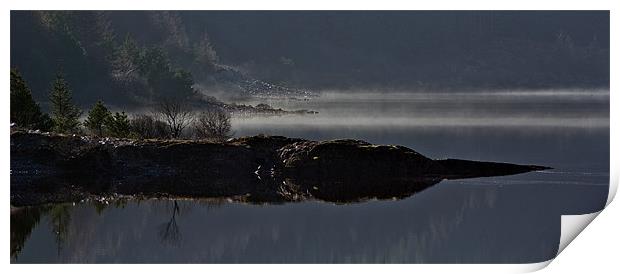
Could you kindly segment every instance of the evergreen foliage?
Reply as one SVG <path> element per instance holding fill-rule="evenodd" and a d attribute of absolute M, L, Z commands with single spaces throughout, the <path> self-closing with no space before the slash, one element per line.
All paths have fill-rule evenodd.
<path fill-rule="evenodd" d="M 106 120 L 105 125 L 106 129 L 110 136 L 120 138 L 125 138 L 129 137 L 130 131 L 130 123 L 128 118 L 125 112 L 115 112 L 114 115 L 110 115 Z"/>
<path fill-rule="evenodd" d="M 20 74 L 16 69 L 11 69 L 10 76 L 10 118 L 11 122 L 15 123 L 19 126 L 27 128 L 37 129 L 47 131 L 51 129 L 51 118 L 46 114 L 42 113 L 38 104 L 34 100 L 30 89 Z"/>
<path fill-rule="evenodd" d="M 67 133 L 78 132 L 80 124 L 79 119 L 81 113 L 80 109 L 75 106 L 72 101 L 72 94 L 67 82 L 65 81 L 64 76 L 58 72 L 56 78 L 52 86 L 49 99 L 51 104 L 53 126 L 53 130 L 59 133 Z"/>
<path fill-rule="evenodd" d="M 106 108 L 102 101 L 98 101 L 89 112 L 87 118 L 84 123 L 85 127 L 89 129 L 92 133 L 98 136 L 104 136 L 104 126 L 107 120 L 111 115 L 110 111 Z"/>

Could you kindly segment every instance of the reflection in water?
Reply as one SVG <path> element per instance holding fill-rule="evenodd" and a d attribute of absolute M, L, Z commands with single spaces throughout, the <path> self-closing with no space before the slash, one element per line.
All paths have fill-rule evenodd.
<path fill-rule="evenodd" d="M 68 227 L 70 224 L 71 218 L 70 209 L 70 205 L 66 204 L 61 204 L 52 207 L 49 213 L 52 230 L 56 236 L 55 238 L 59 255 L 67 238 L 68 234 Z"/>
<path fill-rule="evenodd" d="M 10 251 L 12 259 L 17 257 L 23 248 L 26 240 L 27 240 L 35 226 L 40 222 L 41 216 L 49 210 L 49 207 L 23 207 L 25 208 L 12 209 L 11 214 L 10 227 L 11 231 L 10 236 L 11 246 Z"/>
<path fill-rule="evenodd" d="M 605 193 L 606 188 L 597 186 L 527 185 L 503 185 L 469 179 L 440 183 L 404 200 L 392 201 L 371 201 L 364 203 L 337 205 L 321 202 L 307 202 L 278 205 L 261 205 L 183 200 L 175 201 L 163 200 L 129 201 L 124 209 L 109 206 L 98 215 L 93 203 L 86 203 L 70 206 L 71 216 L 66 243 L 60 254 L 45 248 L 46 242 L 40 239 L 49 235 L 50 227 L 37 226 L 16 262 L 160 262 L 164 263 L 185 262 L 249 263 L 260 262 L 321 263 L 344 262 L 391 262 L 395 263 L 486 262 L 504 263 L 511 262 L 533 262 L 551 259 L 557 250 L 559 238 L 559 215 L 578 208 L 584 212 L 599 208 L 603 205 L 594 201 Z M 505 177 L 511 181 L 527 181 L 533 178 L 550 181 L 562 180 L 549 174 L 528 174 Z"/>
<path fill-rule="evenodd" d="M 80 220 L 72 220 L 72 213 L 76 205 L 71 203 L 61 203 L 63 204 L 47 205 L 32 207 L 25 207 L 12 209 L 11 214 L 11 260 L 18 262 L 20 253 L 24 247 L 25 242 L 30 238 L 32 232 L 39 224 L 44 217 L 47 221 L 48 226 L 46 228 L 54 240 L 54 245 L 57 256 L 60 256 L 68 240 L 75 236 L 72 230 L 76 227 L 80 227 Z M 118 199 L 117 200 L 105 200 L 88 202 L 98 217 L 110 206 L 110 201 L 114 208 L 124 208 L 127 203 L 127 199 Z"/>
<path fill-rule="evenodd" d="M 270 102 L 274 107 L 319 109 L 319 116 L 305 116 L 290 124 L 258 119 L 236 124 L 238 135 L 265 133 L 312 139 L 357 138 L 376 143 L 389 143 L 407 146 L 433 158 L 456 158 L 553 166 L 553 170 L 508 176 L 444 181 L 402 200 L 378 201 L 338 205 L 322 202 L 306 202 L 277 205 L 259 205 L 232 203 L 221 200 L 118 200 L 17 209 L 11 212 L 11 261 L 31 263 L 67 262 L 132 263 L 273 263 L 278 262 L 301 263 L 390 262 L 401 263 L 527 263 L 548 260 L 557 253 L 561 214 L 583 214 L 603 209 L 608 193 L 609 163 L 608 94 L 545 94 L 541 96 L 528 94 L 473 98 L 469 95 L 441 98 L 368 98 L 347 98 L 321 102 L 296 102 L 308 106 L 288 107 Z M 341 117 L 337 124 L 357 115 L 364 118 L 402 116 L 398 125 L 360 127 L 355 122 L 342 127 L 311 122 L 315 118 Z M 476 126 L 466 127 L 419 126 L 404 120 L 436 116 L 472 118 Z M 506 120 L 516 117 L 526 117 L 516 125 L 500 126 L 484 125 L 486 120 L 475 120 L 486 115 L 491 118 L 498 116 Z M 549 123 L 562 122 L 556 126 L 520 126 L 538 118 L 544 118 Z"/>
<path fill-rule="evenodd" d="M 176 199 L 173 203 L 172 214 L 170 220 L 160 225 L 159 232 L 159 236 L 163 244 L 164 243 L 171 244 L 175 243 L 179 241 L 181 237 L 181 235 L 176 219 L 177 214 L 180 214 L 180 209 L 178 205 Z"/>

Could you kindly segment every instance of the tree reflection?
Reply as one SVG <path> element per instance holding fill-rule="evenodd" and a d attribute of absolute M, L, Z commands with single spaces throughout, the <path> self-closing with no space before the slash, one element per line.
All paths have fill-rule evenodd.
<path fill-rule="evenodd" d="M 69 229 L 71 218 L 71 212 L 73 204 L 63 204 L 11 208 L 10 225 L 10 252 L 11 260 L 17 260 L 24 247 L 25 243 L 30 237 L 31 233 L 40 222 L 42 217 L 49 217 L 49 224 L 55 239 L 58 255 L 61 252 L 68 238 Z M 125 208 L 127 201 L 126 199 L 118 199 L 101 202 L 96 200 L 92 204 L 98 216 L 111 205 L 115 208 Z"/>
<path fill-rule="evenodd" d="M 176 200 L 173 204 L 172 214 L 170 220 L 160 225 L 159 230 L 159 237 L 162 243 L 167 244 L 172 244 L 176 243 L 181 239 L 181 235 L 176 219 L 177 214 L 180 214 L 180 209 Z"/>
<path fill-rule="evenodd" d="M 60 254 L 68 236 L 68 231 L 71 218 L 71 204 L 58 204 L 60 205 L 31 207 L 26 207 L 17 209 L 11 213 L 11 245 L 11 257 L 16 260 L 23 248 L 26 241 L 43 216 L 48 215 L 52 231 L 55 237 L 55 241 L 57 245 L 58 254 Z"/>
<path fill-rule="evenodd" d="M 67 204 L 60 204 L 52 207 L 49 213 L 50 219 L 50 223 L 52 227 L 52 230 L 55 235 L 55 239 L 57 246 L 57 251 L 59 255 L 68 237 L 68 232 L 70 224 L 71 218 L 71 205 Z"/>
<path fill-rule="evenodd" d="M 23 249 L 26 241 L 34 229 L 40 221 L 41 217 L 45 215 L 49 209 L 49 207 L 26 207 L 13 210 L 11 210 L 10 227 L 10 250 L 11 258 L 17 260 L 17 258 Z"/>

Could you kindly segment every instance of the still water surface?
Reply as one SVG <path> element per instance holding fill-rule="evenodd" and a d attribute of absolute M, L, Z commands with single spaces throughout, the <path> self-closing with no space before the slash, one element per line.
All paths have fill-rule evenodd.
<path fill-rule="evenodd" d="M 237 118 L 233 122 L 237 136 L 262 133 L 312 139 L 357 138 L 376 143 L 405 145 L 432 158 L 456 158 L 544 165 L 555 169 L 511 176 L 445 181 L 403 200 L 388 200 L 342 205 L 319 202 L 292 203 L 281 205 L 254 205 L 212 200 L 160 200 L 89 202 L 38 207 L 14 212 L 11 216 L 11 261 L 18 263 L 51 263 L 55 262 L 96 263 L 167 263 L 190 262 L 215 263 L 375 263 L 524 263 L 545 261 L 556 255 L 560 234 L 560 215 L 589 213 L 602 209 L 607 199 L 609 178 L 609 93 L 605 91 L 570 91 L 520 92 L 461 94 L 374 94 L 353 95 L 330 93 L 309 101 L 266 101 L 271 105 L 288 109 L 305 108 L 319 111 L 319 115 Z"/>

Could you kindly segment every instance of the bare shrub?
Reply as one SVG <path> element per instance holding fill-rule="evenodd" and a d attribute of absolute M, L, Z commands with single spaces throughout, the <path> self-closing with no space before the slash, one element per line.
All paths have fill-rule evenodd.
<path fill-rule="evenodd" d="M 167 138 L 169 135 L 167 124 L 163 122 L 158 120 L 151 116 L 142 114 L 143 115 L 136 115 L 130 122 L 131 134 L 138 138 L 145 139 L 160 139 Z"/>
<path fill-rule="evenodd" d="M 207 111 L 200 114 L 194 126 L 194 131 L 196 138 L 201 139 L 209 139 L 219 141 L 224 141 L 232 136 L 231 129 L 231 117 L 229 113 L 223 110 L 219 109 L 214 109 Z"/>
<path fill-rule="evenodd" d="M 187 126 L 192 123 L 193 119 L 193 114 L 191 110 L 187 104 L 183 102 L 176 100 L 164 100 L 157 104 L 154 110 L 154 113 L 161 121 L 165 122 L 168 128 L 169 136 L 170 138 L 175 139 L 179 138 Z"/>

